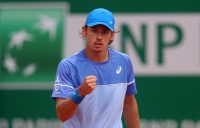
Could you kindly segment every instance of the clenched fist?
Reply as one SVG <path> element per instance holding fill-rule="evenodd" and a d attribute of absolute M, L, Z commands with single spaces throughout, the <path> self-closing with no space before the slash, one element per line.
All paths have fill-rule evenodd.
<path fill-rule="evenodd" d="M 91 93 L 96 87 L 96 79 L 97 81 L 96 76 L 92 75 L 86 77 L 85 78 L 81 86 L 80 85 L 78 89 L 80 96 L 86 96 L 86 95 Z"/>

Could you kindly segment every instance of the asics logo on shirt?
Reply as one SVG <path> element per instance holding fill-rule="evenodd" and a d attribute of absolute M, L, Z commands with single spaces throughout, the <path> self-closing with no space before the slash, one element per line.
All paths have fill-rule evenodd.
<path fill-rule="evenodd" d="M 121 66 L 118 66 L 116 72 L 116 74 L 119 74 L 121 72 L 122 68 Z"/>

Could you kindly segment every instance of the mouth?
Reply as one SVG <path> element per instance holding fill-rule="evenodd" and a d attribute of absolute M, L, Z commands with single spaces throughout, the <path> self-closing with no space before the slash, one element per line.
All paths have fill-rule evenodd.
<path fill-rule="evenodd" d="M 102 46 L 104 44 L 100 42 L 95 42 L 94 45 L 98 47 Z"/>

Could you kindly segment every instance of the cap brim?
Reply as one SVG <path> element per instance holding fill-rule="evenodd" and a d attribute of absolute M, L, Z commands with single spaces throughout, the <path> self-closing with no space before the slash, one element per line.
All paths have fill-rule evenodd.
<path fill-rule="evenodd" d="M 112 32 L 115 30 L 103 22 L 97 22 L 93 23 L 90 23 L 86 25 L 90 27 L 98 25 L 103 25 L 110 29 Z"/>

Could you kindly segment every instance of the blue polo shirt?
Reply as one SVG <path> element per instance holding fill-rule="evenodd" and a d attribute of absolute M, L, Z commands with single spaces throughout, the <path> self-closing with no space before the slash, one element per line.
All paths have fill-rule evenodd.
<path fill-rule="evenodd" d="M 64 122 L 64 128 L 122 128 L 121 118 L 123 110 L 123 106 L 125 95 L 132 95 L 137 93 L 135 79 L 134 75 L 133 66 L 130 59 L 127 55 L 109 48 L 109 58 L 106 62 L 98 63 L 100 62 L 95 62 L 89 59 L 86 55 L 84 50 L 83 50 L 76 54 L 68 58 L 63 59 L 59 64 L 57 70 L 56 78 L 52 95 L 52 98 L 69 98 L 72 93 L 82 84 L 86 76 L 93 75 L 97 76 L 97 86 L 92 93 L 87 95 L 79 105 L 76 112 L 71 118 Z"/>

